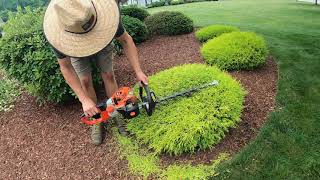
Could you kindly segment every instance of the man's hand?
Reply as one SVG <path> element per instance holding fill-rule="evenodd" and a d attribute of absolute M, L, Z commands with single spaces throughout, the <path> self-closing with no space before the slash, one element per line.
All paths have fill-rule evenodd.
<path fill-rule="evenodd" d="M 117 38 L 121 44 L 128 59 L 133 69 L 136 73 L 137 80 L 140 82 L 142 81 L 144 84 L 148 84 L 148 79 L 146 75 L 142 72 L 138 58 L 138 54 L 137 49 L 131 36 L 126 32 L 124 34 Z"/>
<path fill-rule="evenodd" d="M 138 82 L 143 82 L 146 86 L 148 83 L 148 77 L 141 71 L 142 72 L 138 72 L 136 75 Z"/>
<path fill-rule="evenodd" d="M 95 104 L 94 101 L 89 98 L 86 98 L 82 103 L 83 110 L 85 115 L 89 117 L 91 117 L 101 112 L 96 106 L 96 102 Z"/>

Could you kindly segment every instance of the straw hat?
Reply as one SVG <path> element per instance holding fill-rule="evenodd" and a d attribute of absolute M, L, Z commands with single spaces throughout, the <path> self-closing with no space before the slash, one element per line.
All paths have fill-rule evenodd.
<path fill-rule="evenodd" d="M 46 11 L 44 19 L 44 32 L 47 39 L 52 46 L 59 51 L 64 54 L 71 57 L 84 57 L 89 56 L 98 52 L 108 45 L 111 42 L 115 35 L 119 24 L 119 9 L 116 0 L 51 0 Z"/>

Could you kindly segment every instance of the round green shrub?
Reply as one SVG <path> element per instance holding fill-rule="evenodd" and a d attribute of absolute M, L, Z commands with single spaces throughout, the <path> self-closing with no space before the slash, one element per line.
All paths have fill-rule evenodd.
<path fill-rule="evenodd" d="M 148 35 L 148 33 L 146 25 L 141 21 L 139 19 L 128 16 L 123 16 L 122 18 L 122 22 L 124 27 L 126 30 L 132 37 L 134 41 L 134 42 L 139 43 L 143 42 L 147 39 Z"/>
<path fill-rule="evenodd" d="M 124 15 L 126 16 L 122 16 L 122 22 L 124 27 L 128 33 L 129 34 L 130 34 L 136 44 L 138 44 L 145 41 L 148 37 L 148 31 L 146 25 L 141 21 L 139 19 L 128 16 Z M 114 40 L 113 43 L 115 44 L 115 48 L 117 52 L 117 54 L 122 54 L 122 47 L 120 43 L 116 40 Z"/>
<path fill-rule="evenodd" d="M 172 0 L 170 3 L 170 5 L 175 5 L 184 4 L 185 3 L 184 0 Z"/>
<path fill-rule="evenodd" d="M 161 7 L 166 5 L 166 1 L 162 0 L 154 2 L 153 2 L 146 7 L 150 8 L 157 7 Z"/>
<path fill-rule="evenodd" d="M 208 64 L 215 65 L 222 69 L 231 70 L 238 70 L 245 69 L 249 70 L 262 65 L 265 63 L 268 54 L 268 50 L 265 41 L 263 37 L 259 36 L 252 32 L 233 32 L 224 34 L 214 39 L 210 40 L 201 48 L 201 52 L 205 60 Z"/>
<path fill-rule="evenodd" d="M 15 15 L 10 17 L 3 27 L 5 34 L 0 40 L 0 66 L 6 70 L 6 74 L 13 78 L 18 80 L 21 84 L 25 86 L 27 91 L 38 98 L 40 100 L 56 102 L 62 102 L 73 98 L 71 89 L 70 88 L 65 81 L 60 71 L 57 60 L 50 46 L 46 40 L 43 32 L 42 23 L 44 13 L 41 9 L 30 10 L 30 8 L 26 8 L 25 10 L 19 10 Z M 94 82 L 98 82 L 96 79 Z"/>
<path fill-rule="evenodd" d="M 129 122 L 128 126 L 128 130 L 136 136 L 137 140 L 155 150 L 156 154 L 164 152 L 171 154 L 178 155 L 185 152 L 192 152 L 209 148 L 218 143 L 223 138 L 230 127 L 235 127 L 240 118 L 243 106 L 245 92 L 238 82 L 229 75 L 223 72 L 216 67 L 209 66 L 201 64 L 188 64 L 163 71 L 151 77 L 150 78 L 150 87 L 156 94 L 159 98 L 167 96 L 172 94 L 178 92 L 217 80 L 219 81 L 219 85 L 207 88 L 195 93 L 190 97 L 181 97 L 166 104 L 157 107 L 152 117 L 143 114 Z"/>
<path fill-rule="evenodd" d="M 124 15 L 125 15 L 136 18 L 142 21 L 144 21 L 145 18 L 149 16 L 150 16 L 149 12 L 144 9 L 140 8 L 136 6 L 126 6 L 121 8 L 121 14 Z"/>
<path fill-rule="evenodd" d="M 219 36 L 225 33 L 228 33 L 236 31 L 240 31 L 239 28 L 233 26 L 219 25 L 210 25 L 212 26 L 205 27 L 197 31 L 195 34 L 198 40 L 202 42 L 205 42 L 209 40 Z"/>
<path fill-rule="evenodd" d="M 189 33 L 193 31 L 193 22 L 190 18 L 183 14 L 179 12 L 165 11 L 161 12 L 159 12 L 150 16 L 146 18 L 145 22 L 149 31 L 149 33 L 156 35 L 177 35 Z"/>

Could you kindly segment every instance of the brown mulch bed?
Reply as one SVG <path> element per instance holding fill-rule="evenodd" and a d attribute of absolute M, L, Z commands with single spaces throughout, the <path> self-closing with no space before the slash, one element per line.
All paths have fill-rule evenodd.
<path fill-rule="evenodd" d="M 134 178 L 129 174 L 126 160 L 120 160 L 118 147 L 115 140 L 109 131 L 103 145 L 96 147 L 90 143 L 90 128 L 78 122 L 81 111 L 81 105 L 77 103 L 66 105 L 59 105 L 47 104 L 40 106 L 34 98 L 24 93 L 17 101 L 13 111 L 5 113 L 0 112 L 0 155 L 0 179 L 92 179 L 130 179 Z M 246 99 L 244 112 L 238 128 L 231 129 L 224 140 L 213 149 L 209 151 L 199 152 L 193 155 L 186 155 L 174 158 L 166 156 L 161 157 L 163 164 L 168 164 L 176 160 L 183 162 L 187 161 L 195 163 L 203 162 L 207 163 L 220 152 L 237 152 L 255 137 L 259 129 L 265 121 L 268 113 L 274 109 L 277 77 L 277 68 L 274 62 L 270 57 L 266 66 L 254 71 L 231 72 L 231 74 L 240 81 L 248 92 Z M 200 44 L 195 39 L 193 34 L 172 37 L 158 37 L 150 40 L 138 46 L 141 64 L 146 73 L 150 75 L 173 66 L 188 63 L 203 63 L 199 51 Z M 115 72 L 120 86 L 131 85 L 135 82 L 134 74 L 124 57 L 115 58 Z"/>

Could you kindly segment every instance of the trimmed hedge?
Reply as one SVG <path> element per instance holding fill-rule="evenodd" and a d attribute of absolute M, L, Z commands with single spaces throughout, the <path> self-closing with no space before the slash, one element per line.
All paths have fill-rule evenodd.
<path fill-rule="evenodd" d="M 217 0 L 159 0 L 161 1 L 153 2 L 147 6 L 147 8 L 160 7 L 168 5 L 176 5 L 188 3 L 202 2 L 207 1 L 219 1 Z"/>
<path fill-rule="evenodd" d="M 122 18 L 122 22 L 124 27 L 126 30 L 132 37 L 135 43 L 139 43 L 143 42 L 147 39 L 148 35 L 148 31 L 146 25 L 141 21 L 139 19 L 128 16 L 123 16 Z"/>
<path fill-rule="evenodd" d="M 202 28 L 195 33 L 195 34 L 197 38 L 200 42 L 205 42 L 209 40 L 219 36 L 225 33 L 228 33 L 236 31 L 240 31 L 239 28 L 233 26 L 219 25 L 213 25 L 206 27 Z"/>
<path fill-rule="evenodd" d="M 150 8 L 157 7 L 161 7 L 166 5 L 166 1 L 162 0 L 154 2 L 153 2 L 146 7 Z"/>
<path fill-rule="evenodd" d="M 170 5 L 175 5 L 184 4 L 185 3 L 184 0 L 172 0 L 170 3 Z"/>
<path fill-rule="evenodd" d="M 146 25 L 141 21 L 139 19 L 128 16 L 124 15 L 126 16 L 122 16 L 122 22 L 124 27 L 128 33 L 133 39 L 136 44 L 138 44 L 144 42 L 148 37 L 148 31 Z M 113 42 L 115 45 L 115 49 L 117 53 L 118 54 L 122 54 L 122 47 L 120 43 L 115 39 Z"/>
<path fill-rule="evenodd" d="M 220 36 L 205 43 L 201 50 L 201 52 L 205 60 L 208 64 L 215 65 L 222 69 L 231 70 L 238 70 L 245 69 L 249 70 L 255 68 L 264 64 L 268 55 L 268 50 L 264 38 L 252 32 L 232 32 Z"/>
<path fill-rule="evenodd" d="M 180 12 L 166 11 L 162 11 L 164 12 L 159 12 L 152 15 L 146 18 L 145 22 L 150 34 L 157 35 L 177 35 L 189 33 L 193 31 L 193 21 L 188 17 L 182 13 Z"/>
<path fill-rule="evenodd" d="M 121 14 L 124 15 L 136 18 L 140 20 L 140 21 L 144 21 L 145 18 L 149 16 L 150 16 L 149 12 L 144 9 L 140 8 L 136 6 L 126 6 L 121 8 Z"/>
<path fill-rule="evenodd" d="M 156 153 L 160 153 L 165 152 L 171 154 L 178 155 L 185 152 L 194 152 L 199 149 L 207 149 L 220 142 L 230 127 L 235 127 L 240 118 L 243 106 L 245 92 L 238 82 L 229 75 L 223 72 L 216 67 L 199 64 L 188 64 L 163 71 L 151 77 L 150 78 L 150 86 L 159 98 L 194 87 L 215 80 L 219 80 L 219 85 L 214 87 L 210 87 L 193 94 L 191 97 L 185 97 L 174 100 L 167 104 L 163 105 L 157 107 L 152 117 L 150 117 L 144 114 L 129 122 L 128 129 L 140 142 L 145 144 L 154 149 Z"/>

